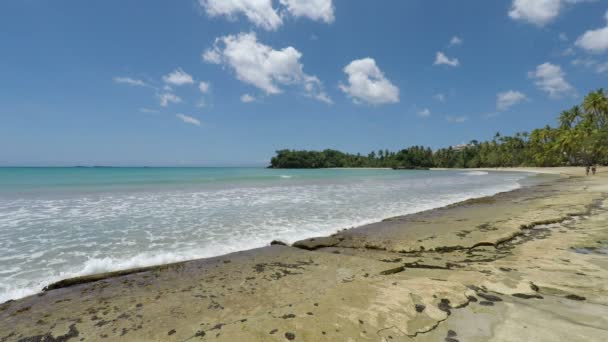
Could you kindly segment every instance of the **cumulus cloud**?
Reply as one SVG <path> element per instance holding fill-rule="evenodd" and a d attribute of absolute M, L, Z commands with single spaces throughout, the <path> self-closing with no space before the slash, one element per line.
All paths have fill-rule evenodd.
<path fill-rule="evenodd" d="M 605 27 L 593 30 L 587 31 L 576 40 L 575 45 L 590 52 L 595 53 L 600 53 L 604 52 L 608 50 L 608 11 L 605 16 L 607 23 Z"/>
<path fill-rule="evenodd" d="M 459 66 L 460 64 L 459 60 L 456 58 L 451 59 L 446 56 L 443 52 L 437 52 L 436 57 L 434 64 L 435 65 L 446 65 L 450 66 L 455 67 Z"/>
<path fill-rule="evenodd" d="M 289 15 L 296 17 L 306 17 L 313 20 L 331 23 L 335 20 L 332 0 L 280 0 L 278 4 L 281 6 L 274 8 L 272 0 L 199 0 L 200 5 L 204 8 L 207 14 L 212 17 L 222 16 L 234 21 L 239 15 L 244 15 L 250 22 L 259 27 L 268 30 L 275 30 L 283 24 L 283 17 Z"/>
<path fill-rule="evenodd" d="M 238 35 L 230 35 L 217 38 L 213 47 L 203 53 L 203 59 L 210 63 L 226 65 L 233 70 L 240 81 L 254 86 L 269 94 L 277 94 L 282 92 L 280 85 L 301 85 L 304 89 L 306 95 L 324 102 L 331 102 L 329 96 L 324 92 L 321 81 L 317 77 L 304 73 L 303 66 L 300 61 L 302 54 L 292 46 L 277 50 L 258 42 L 255 33 L 242 33 Z"/>
<path fill-rule="evenodd" d="M 256 100 L 255 97 L 249 94 L 243 94 L 240 98 L 241 102 L 246 103 L 250 103 L 255 101 Z"/>
<path fill-rule="evenodd" d="M 366 103 L 378 105 L 378 104 L 399 103 L 399 89 L 389 81 L 378 67 L 374 59 L 370 58 L 355 60 L 345 67 L 344 70 L 348 77 L 348 85 L 340 84 L 339 86 L 341 90 L 354 100 L 355 103 L 366 102 Z"/>
<path fill-rule="evenodd" d="M 549 23 L 559 16 L 560 12 L 566 4 L 574 4 L 591 0 L 513 0 L 511 8 L 508 14 L 512 19 L 523 21 L 539 26 L 543 26 Z"/>
<path fill-rule="evenodd" d="M 509 91 L 503 92 L 497 94 L 497 102 L 496 106 L 499 111 L 506 111 L 511 107 L 520 103 L 526 100 L 527 96 L 523 93 L 518 91 L 510 90 Z"/>
<path fill-rule="evenodd" d="M 535 81 L 536 86 L 553 98 L 558 98 L 565 94 L 574 92 L 574 88 L 565 80 L 565 75 L 560 66 L 549 63 L 545 63 L 538 66 L 535 70 L 528 73 L 528 76 Z"/>
<path fill-rule="evenodd" d="M 201 81 L 199 84 L 199 89 L 201 93 L 205 94 L 209 91 L 210 85 L 208 82 Z"/>
<path fill-rule="evenodd" d="M 460 37 L 456 36 L 454 36 L 450 41 L 450 46 L 455 46 L 460 45 L 464 42 L 463 41 Z"/>
<path fill-rule="evenodd" d="M 332 0 L 280 0 L 280 2 L 290 14 L 296 17 L 306 17 L 313 20 L 319 21 L 323 21 L 327 23 L 331 23 L 335 21 L 334 12 L 334 8 Z"/>
<path fill-rule="evenodd" d="M 144 87 L 148 85 L 143 81 L 138 79 L 134 79 L 129 77 L 114 77 L 113 80 L 116 83 L 127 84 L 133 86 L 139 86 Z"/>
<path fill-rule="evenodd" d="M 170 103 L 181 103 L 182 99 L 173 93 L 167 92 L 156 95 L 158 96 L 160 101 L 160 105 L 163 107 L 167 107 Z"/>
<path fill-rule="evenodd" d="M 431 115 L 431 111 L 427 108 L 425 108 L 423 109 L 418 111 L 417 114 L 418 116 L 423 117 L 429 117 Z"/>
<path fill-rule="evenodd" d="M 272 0 L 200 0 L 199 2 L 209 16 L 213 17 L 222 16 L 229 18 L 231 20 L 235 20 L 238 15 L 244 15 L 251 22 L 257 26 L 267 30 L 276 30 L 282 23 L 282 19 L 272 5 Z"/>
<path fill-rule="evenodd" d="M 163 77 L 163 81 L 168 84 L 171 85 L 179 86 L 189 84 L 193 84 L 194 82 L 192 76 L 185 72 L 180 68 L 179 68 L 174 71 L 164 76 Z"/>
<path fill-rule="evenodd" d="M 185 123 L 194 125 L 199 126 L 201 125 L 201 122 L 197 119 L 193 117 L 187 115 L 181 114 L 176 114 L 176 117 L 183 121 Z"/>

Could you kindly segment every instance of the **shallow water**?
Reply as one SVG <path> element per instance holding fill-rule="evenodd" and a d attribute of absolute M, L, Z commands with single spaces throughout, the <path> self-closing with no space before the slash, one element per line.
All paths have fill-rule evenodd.
<path fill-rule="evenodd" d="M 275 238 L 291 242 L 308 237 L 331 234 L 336 230 L 378 221 L 388 217 L 406 214 L 443 206 L 470 198 L 484 196 L 514 189 L 531 182 L 530 174 L 501 172 L 357 170 L 271 170 L 259 168 L 0 168 L 0 302 L 33 294 L 50 282 L 67 277 L 218 255 L 240 250 L 264 246 Z"/>

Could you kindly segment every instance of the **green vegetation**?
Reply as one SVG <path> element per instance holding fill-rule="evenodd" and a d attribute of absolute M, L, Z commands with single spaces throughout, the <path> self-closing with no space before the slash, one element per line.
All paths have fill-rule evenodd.
<path fill-rule="evenodd" d="M 608 95 L 601 89 L 587 95 L 582 104 L 561 113 L 559 117 L 559 126 L 555 128 L 548 126 L 528 132 L 517 133 L 513 136 L 502 136 L 498 132 L 491 141 L 479 142 L 474 140 L 465 146 L 443 148 L 434 152 L 429 148 L 414 146 L 395 152 L 384 150 L 369 153 L 367 156 L 350 154 L 334 150 L 310 151 L 280 150 L 271 161 L 270 168 L 320 168 L 343 167 L 370 167 L 421 168 L 438 167 L 453 168 L 536 166 L 571 166 L 597 164 L 608 165 Z"/>

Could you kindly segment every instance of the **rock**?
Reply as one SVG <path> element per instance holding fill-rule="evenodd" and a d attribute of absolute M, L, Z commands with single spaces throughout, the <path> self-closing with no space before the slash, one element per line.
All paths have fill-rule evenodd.
<path fill-rule="evenodd" d="M 415 307 L 416 312 L 420 313 L 424 311 L 426 307 L 425 305 L 421 304 L 416 304 Z"/>
<path fill-rule="evenodd" d="M 309 250 L 316 250 L 320 248 L 337 246 L 336 245 L 342 240 L 334 236 L 328 237 L 321 237 L 302 240 L 296 242 L 291 246 L 298 248 Z"/>
<path fill-rule="evenodd" d="M 499 302 L 503 300 L 500 297 L 493 295 L 485 293 L 477 293 L 477 297 L 478 296 L 491 302 Z"/>
<path fill-rule="evenodd" d="M 285 242 L 280 240 L 274 240 L 269 244 L 272 246 L 277 245 L 284 246 L 288 246 L 288 243 Z"/>
<path fill-rule="evenodd" d="M 295 340 L 295 334 L 290 332 L 286 332 L 285 334 L 285 338 L 290 341 Z"/>
<path fill-rule="evenodd" d="M 542 299 L 544 298 L 540 295 L 536 294 L 531 295 L 529 294 L 518 293 L 514 293 L 516 294 L 511 295 L 518 298 L 527 299 L 531 299 L 533 298 L 538 299 Z"/>
<path fill-rule="evenodd" d="M 571 294 L 564 297 L 571 300 L 582 301 L 586 300 L 586 298 L 584 297 L 573 294 Z"/>

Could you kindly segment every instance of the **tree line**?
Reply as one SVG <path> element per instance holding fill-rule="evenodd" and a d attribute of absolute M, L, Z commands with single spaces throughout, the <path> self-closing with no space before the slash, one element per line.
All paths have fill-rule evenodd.
<path fill-rule="evenodd" d="M 528 132 L 519 132 L 512 136 L 504 136 L 497 132 L 492 140 L 481 142 L 474 140 L 463 146 L 443 148 L 433 151 L 429 147 L 417 146 L 408 147 L 397 152 L 386 150 L 374 151 L 366 155 L 345 153 L 329 149 L 318 151 L 279 150 L 271 160 L 270 168 L 323 168 L 346 167 L 382 167 L 414 169 L 435 167 L 450 168 L 503 167 L 530 166 L 548 167 L 553 166 L 582 166 L 595 164 L 608 165 L 608 97 L 602 88 L 588 94 L 581 104 L 560 113 L 557 127 L 548 126 Z"/>

